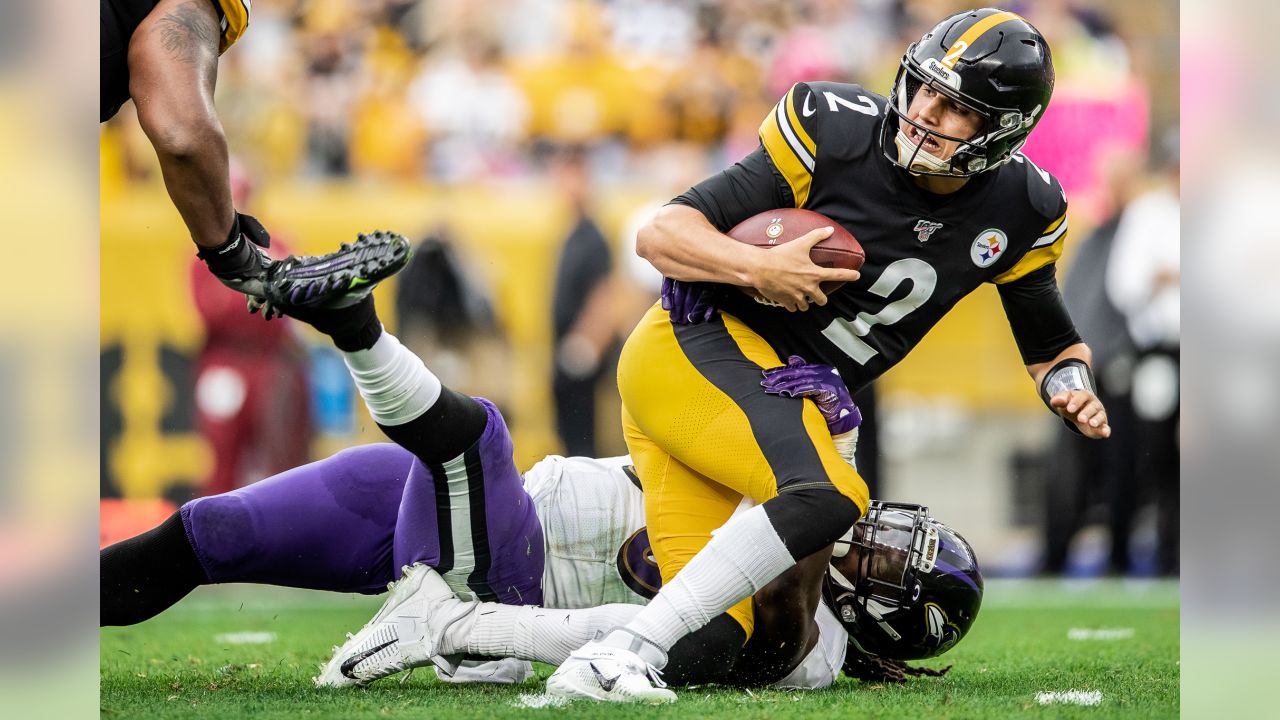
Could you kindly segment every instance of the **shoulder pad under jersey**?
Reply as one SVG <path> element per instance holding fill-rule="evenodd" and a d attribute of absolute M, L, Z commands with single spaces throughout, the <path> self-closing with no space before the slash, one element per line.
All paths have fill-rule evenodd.
<path fill-rule="evenodd" d="M 808 198 L 813 174 L 818 164 L 824 160 L 849 160 L 857 158 L 876 148 L 877 138 L 886 100 L 858 85 L 832 82 L 801 82 L 793 86 L 764 119 L 759 130 L 762 146 L 791 188 L 797 207 L 803 207 Z"/>

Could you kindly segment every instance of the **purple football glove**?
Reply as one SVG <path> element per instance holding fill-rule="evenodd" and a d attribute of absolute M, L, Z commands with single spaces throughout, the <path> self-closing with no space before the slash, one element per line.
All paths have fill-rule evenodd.
<path fill-rule="evenodd" d="M 841 435 L 858 427 L 861 423 L 861 415 L 838 371 L 831 366 L 819 364 L 809 364 L 802 358 L 795 355 L 788 357 L 788 365 L 761 371 L 765 379 L 760 383 L 767 393 L 788 397 L 813 399 L 826 420 L 832 435 Z"/>
<path fill-rule="evenodd" d="M 686 282 L 664 277 L 661 292 L 661 304 L 663 309 L 669 311 L 671 323 L 682 325 L 702 323 L 711 319 L 716 311 L 713 301 L 713 291 L 709 284 L 697 282 Z"/>

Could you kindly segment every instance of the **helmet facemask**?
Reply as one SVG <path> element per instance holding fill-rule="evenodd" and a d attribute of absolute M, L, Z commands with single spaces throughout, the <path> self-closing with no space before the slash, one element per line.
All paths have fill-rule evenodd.
<path fill-rule="evenodd" d="M 931 571 L 938 547 L 937 531 L 924 506 L 899 503 L 873 503 L 866 516 L 856 524 L 844 538 L 836 542 L 827 582 L 835 610 L 845 624 L 857 622 L 856 616 L 861 613 L 868 617 L 887 635 L 895 641 L 902 638 L 886 619 L 899 611 L 911 609 L 920 600 L 921 586 L 918 573 Z M 852 577 L 838 569 L 836 560 L 853 554 L 857 559 Z M 848 562 L 840 563 L 848 570 Z"/>
<path fill-rule="evenodd" d="M 913 57 L 916 47 L 914 43 L 903 58 L 882 125 L 881 143 L 885 156 L 899 166 L 914 174 L 950 177 L 969 177 L 997 167 L 1009 161 L 1022 146 L 1036 121 L 1036 115 L 1044 109 L 1038 106 L 1028 117 L 1016 109 L 993 108 L 969 97 L 959 90 L 960 79 L 958 74 L 930 58 L 922 65 Z M 926 127 L 908 117 L 911 104 L 920 88 L 927 85 L 953 102 L 975 112 L 982 120 L 978 131 L 970 138 L 952 137 Z M 945 160 L 935 156 L 924 148 L 928 138 L 956 143 L 956 150 Z M 913 127 L 922 135 L 918 145 L 901 128 L 902 121 Z"/>
<path fill-rule="evenodd" d="M 824 602 L 837 616 L 847 634 L 851 653 L 898 661 L 919 660 L 945 653 L 969 631 L 981 605 L 982 579 L 971 547 L 956 531 L 930 517 L 927 508 L 913 504 L 872 501 L 865 518 L 856 524 L 849 535 L 837 541 L 823 587 Z"/>

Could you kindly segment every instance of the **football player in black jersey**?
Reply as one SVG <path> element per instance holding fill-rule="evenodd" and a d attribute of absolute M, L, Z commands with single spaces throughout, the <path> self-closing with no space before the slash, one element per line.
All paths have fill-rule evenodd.
<path fill-rule="evenodd" d="M 1018 152 L 1048 105 L 1054 77 L 1049 48 L 1040 32 L 1015 13 L 988 8 L 949 16 L 906 50 L 890 98 L 851 84 L 817 82 L 796 84 L 760 125 L 761 146 L 736 165 L 690 189 L 662 210 L 638 235 L 637 251 L 668 277 L 663 306 L 653 306 L 626 343 L 619 366 L 625 437 L 645 488 L 647 526 L 664 584 L 654 601 L 626 626 L 580 649 L 548 682 L 549 691 L 575 697 L 609 698 L 580 668 L 585 663 L 607 678 L 661 667 L 672 643 L 726 610 L 738 623 L 744 640 L 752 632 L 751 608 L 740 601 L 797 562 L 847 533 L 868 507 L 866 484 L 840 457 L 814 403 L 753 392 L 763 371 L 793 354 L 836 368 L 854 392 L 900 361 L 959 300 L 987 281 L 996 285 L 1024 362 L 1045 403 L 1074 430 L 1094 439 L 1110 435 L 1106 414 L 1093 389 L 1089 351 L 1076 331 L 1056 289 L 1055 266 L 1067 234 L 1066 198 L 1057 180 Z M 808 250 L 832 231 L 823 229 L 767 251 L 734 241 L 723 233 L 748 217 L 779 207 L 801 207 L 821 213 L 850 230 L 867 252 L 861 272 L 820 268 L 809 261 Z M 759 504 L 728 521 L 743 495 Z M 769 304 L 760 303 L 727 285 L 754 288 Z M 828 297 L 819 287 L 824 281 L 848 281 Z M 866 606 L 871 616 L 892 610 Z"/>
<path fill-rule="evenodd" d="M 232 204 L 226 139 L 213 102 L 219 57 L 247 28 L 251 6 L 246 0 L 101 0 L 100 77 L 100 122 L 112 118 L 129 98 L 133 97 L 140 125 L 155 149 L 170 196 L 210 270 L 231 288 L 256 294 L 269 260 L 259 248 L 269 244 L 268 233 L 254 218 L 237 214 Z"/>
<path fill-rule="evenodd" d="M 294 305 L 317 306 L 343 301 L 343 293 L 350 287 L 374 283 L 385 276 L 387 268 L 403 260 L 404 246 L 388 234 L 371 233 L 322 258 L 299 258 L 292 262 L 274 261 L 261 249 L 269 246 L 269 234 L 255 218 L 236 212 L 232 204 L 226 139 L 213 102 L 219 57 L 247 30 L 251 7 L 250 0 L 101 0 L 100 73 L 100 121 L 111 119 L 128 99 L 133 98 L 140 124 L 157 153 L 166 188 L 210 271 L 230 288 L 246 293 L 258 302 L 273 300 L 270 291 L 303 283 L 309 296 L 304 300 L 295 294 L 291 299 Z M 317 282 L 308 268 L 320 264 L 327 268 L 322 283 Z"/>

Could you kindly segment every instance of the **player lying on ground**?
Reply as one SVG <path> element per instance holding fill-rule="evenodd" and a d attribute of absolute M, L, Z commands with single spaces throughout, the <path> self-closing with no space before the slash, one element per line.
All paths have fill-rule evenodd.
<path fill-rule="evenodd" d="M 331 335 L 345 357 L 373 417 L 398 444 L 358 447 L 230 493 L 193 501 L 156 529 L 102 552 L 102 624 L 115 626 L 141 622 L 168 608 L 201 583 L 250 582 L 373 594 L 395 580 L 392 595 L 372 622 L 336 653 L 318 680 L 321 685 L 354 685 L 433 661 L 455 671 L 459 656 L 512 657 L 557 663 L 583 642 L 628 620 L 660 584 L 643 527 L 643 497 L 625 459 L 546 458 L 521 478 L 513 466 L 509 434 L 496 407 L 444 389 L 420 361 L 380 328 L 371 297 L 346 308 L 312 311 L 277 305 Z M 841 543 L 830 573 L 825 572 L 828 549 L 756 595 L 761 629 L 746 646 L 727 658 L 707 658 L 698 632 L 674 651 L 667 675 L 677 683 L 725 682 L 817 688 L 833 683 L 842 666 L 859 676 L 900 677 L 904 667 L 891 659 L 927 657 L 951 648 L 969 627 L 980 603 L 981 579 L 969 548 L 958 535 L 929 519 L 920 507 L 877 506 L 876 514 Z M 826 393 L 825 372 L 794 362 L 765 378 L 766 391 L 798 395 Z M 465 678 L 512 679 L 509 664 L 461 670 Z M 831 410 L 846 426 L 857 414 L 846 394 Z M 916 597 L 912 607 L 890 605 L 904 588 Z M 822 593 L 844 622 L 818 601 Z"/>
<path fill-rule="evenodd" d="M 1068 231 L 1066 198 L 1058 181 L 1018 152 L 1051 100 L 1053 69 L 1047 42 L 1037 30 L 1015 13 L 986 8 L 949 16 L 907 49 L 889 99 L 851 83 L 798 82 L 762 121 L 759 147 L 731 167 L 699 183 L 665 207 L 637 234 L 636 251 L 664 274 L 670 307 L 653 307 L 633 330 L 620 355 L 618 373 L 625 441 L 645 486 L 647 531 L 665 583 L 656 597 L 625 626 L 580 649 L 547 680 L 550 693 L 573 697 L 611 698 L 598 679 L 624 674 L 641 684 L 681 638 L 726 612 L 739 621 L 742 638 L 754 632 L 749 596 L 807 557 L 841 537 L 870 510 L 866 482 L 839 455 L 812 406 L 786 408 L 754 391 L 760 371 L 791 354 L 836 368 L 847 387 L 855 392 L 898 363 L 959 300 L 987 282 L 996 285 L 1028 373 L 1051 411 L 1086 438 L 1106 438 L 1111 432 L 1091 378 L 1090 354 L 1062 304 L 1053 269 Z M 751 216 L 793 206 L 820 213 L 848 230 L 868 252 L 860 271 L 819 267 L 810 260 L 810 248 L 831 233 L 824 228 L 772 248 L 749 247 L 723 234 Z M 731 517 L 743 495 L 759 505 Z M 827 281 L 844 283 L 828 296 L 821 288 Z M 753 289 L 765 304 L 730 286 Z"/>

